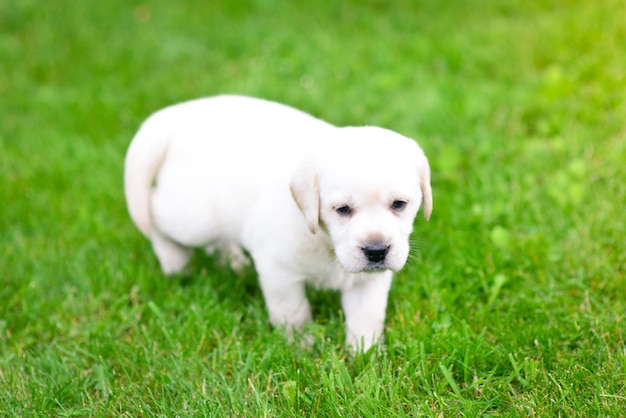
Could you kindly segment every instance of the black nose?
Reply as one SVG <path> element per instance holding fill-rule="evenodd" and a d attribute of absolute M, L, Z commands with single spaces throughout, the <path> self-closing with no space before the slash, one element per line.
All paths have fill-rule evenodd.
<path fill-rule="evenodd" d="M 389 246 L 384 244 L 372 244 L 362 248 L 364 254 L 368 261 L 374 263 L 378 263 L 384 261 L 385 258 L 389 250 Z"/>

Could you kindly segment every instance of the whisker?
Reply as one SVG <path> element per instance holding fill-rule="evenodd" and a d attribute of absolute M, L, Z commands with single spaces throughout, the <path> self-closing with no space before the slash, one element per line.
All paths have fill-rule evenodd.
<path fill-rule="evenodd" d="M 336 254 L 334 253 L 333 253 L 331 261 L 333 267 L 338 266 L 338 265 L 341 266 L 338 258 Z"/>
<path fill-rule="evenodd" d="M 420 263 L 420 259 L 422 258 L 423 240 L 416 238 L 410 238 L 409 241 L 409 252 L 405 266 L 406 270 L 411 273 L 416 272 Z"/>

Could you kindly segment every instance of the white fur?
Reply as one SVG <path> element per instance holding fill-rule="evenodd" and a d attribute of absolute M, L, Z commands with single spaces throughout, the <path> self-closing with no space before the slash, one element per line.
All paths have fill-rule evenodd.
<path fill-rule="evenodd" d="M 347 328 L 347 342 L 352 348 L 366 350 L 382 336 L 388 294 L 393 272 L 403 268 L 409 253 L 408 240 L 416 213 L 423 201 L 424 216 L 428 219 L 432 209 L 429 164 L 416 142 L 391 131 L 375 127 L 339 128 L 292 108 L 273 102 L 239 96 L 218 96 L 177 104 L 155 113 L 143 124 L 130 145 L 125 162 L 125 193 L 131 218 L 143 234 L 150 239 L 165 274 L 177 273 L 187 265 L 192 247 L 212 249 L 217 245 L 230 249 L 240 246 L 246 249 L 254 261 L 272 324 L 292 330 L 311 320 L 311 310 L 305 295 L 305 284 L 340 290 Z M 403 209 L 392 208 L 394 201 L 407 202 Z"/>

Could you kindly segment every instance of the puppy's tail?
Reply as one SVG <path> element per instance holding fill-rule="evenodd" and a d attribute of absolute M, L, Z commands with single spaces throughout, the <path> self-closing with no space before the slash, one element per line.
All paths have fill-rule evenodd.
<path fill-rule="evenodd" d="M 145 121 L 131 142 L 126 155 L 124 171 L 124 190 L 128 209 L 131 219 L 137 227 L 145 236 L 149 237 L 152 226 L 151 201 L 151 193 L 155 177 L 165 157 L 172 135 L 171 126 L 168 122 L 168 115 L 162 111 L 153 115 Z"/>

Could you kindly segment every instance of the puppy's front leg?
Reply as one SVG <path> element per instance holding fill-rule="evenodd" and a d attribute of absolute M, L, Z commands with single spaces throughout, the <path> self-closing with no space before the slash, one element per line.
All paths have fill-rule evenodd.
<path fill-rule="evenodd" d="M 386 313 L 387 301 L 393 273 L 389 270 L 381 273 L 364 273 L 363 281 L 351 288 L 342 291 L 342 306 L 344 311 L 346 326 L 346 344 L 355 351 L 366 351 L 373 345 L 379 342 L 382 337 Z"/>
<path fill-rule="evenodd" d="M 312 317 L 310 305 L 306 297 L 304 282 L 292 282 L 288 280 L 281 280 L 275 276 L 270 277 L 260 276 L 260 283 L 269 314 L 270 323 L 277 327 L 284 326 L 290 338 L 294 330 L 298 330 L 302 328 L 304 324 L 311 321 Z"/>

